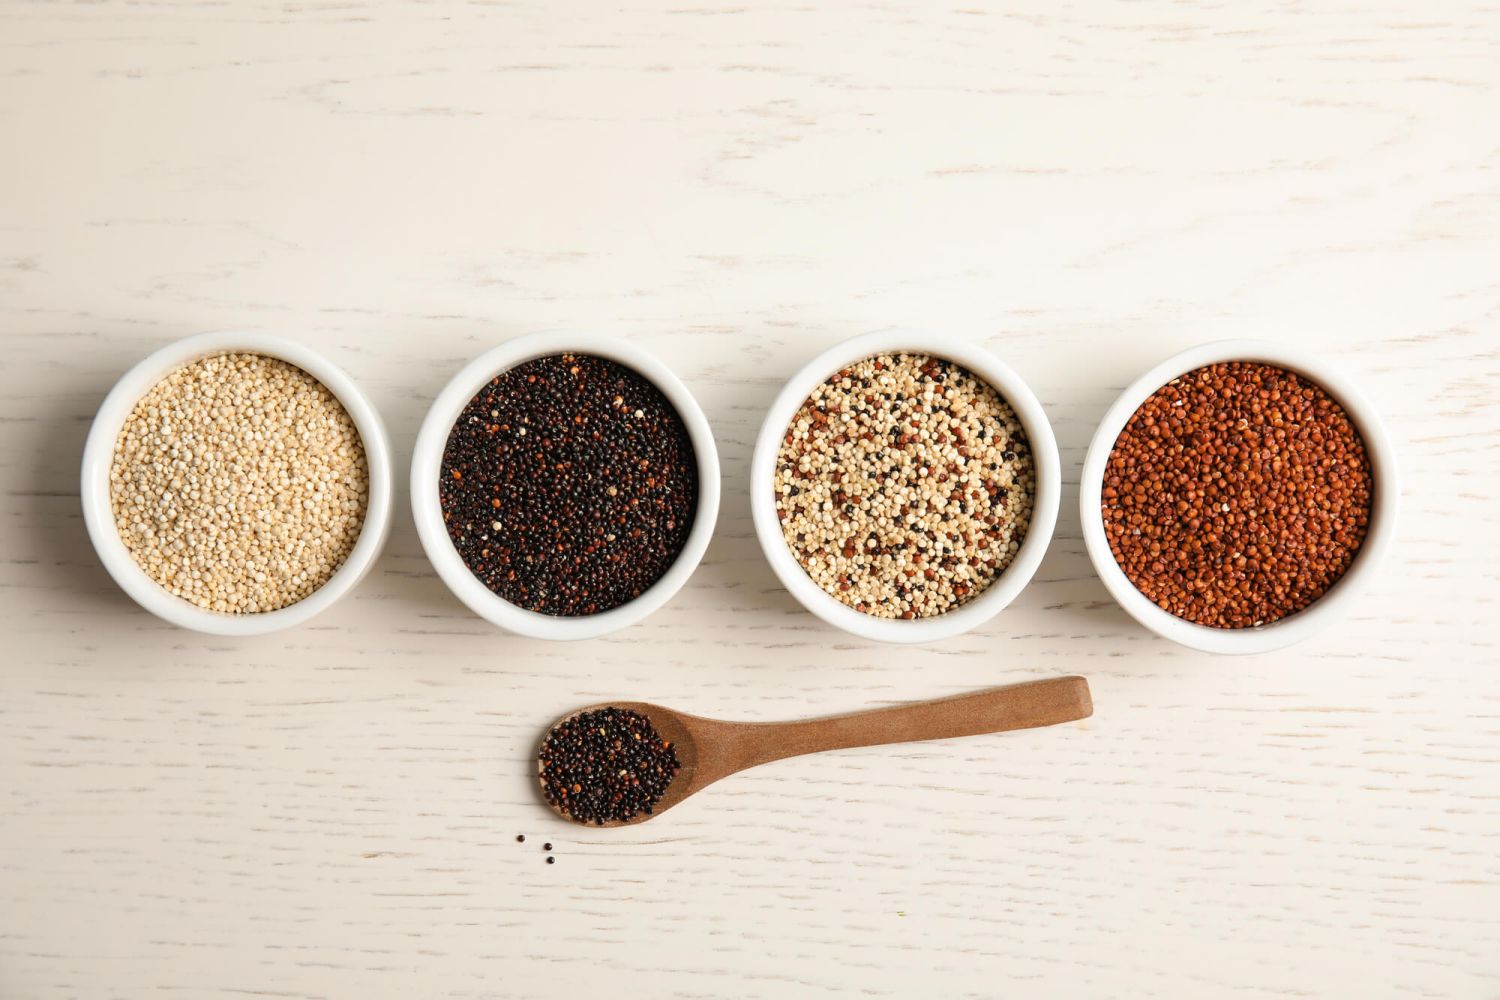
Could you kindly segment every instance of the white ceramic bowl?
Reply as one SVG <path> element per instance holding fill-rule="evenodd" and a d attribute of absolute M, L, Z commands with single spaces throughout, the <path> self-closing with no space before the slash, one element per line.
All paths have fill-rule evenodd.
<path fill-rule="evenodd" d="M 1023 379 L 986 349 L 961 338 L 893 328 L 848 339 L 815 357 L 787 383 L 769 410 L 755 446 L 750 474 L 753 522 L 762 548 L 778 579 L 805 608 L 826 622 L 862 638 L 893 643 L 915 643 L 936 641 L 969 631 L 990 619 L 1016 597 L 1035 573 L 1053 534 L 1060 498 L 1060 461 L 1053 432 L 1043 407 Z M 816 387 L 843 367 L 874 355 L 894 352 L 926 354 L 959 364 L 993 386 L 1014 410 L 1028 437 L 1035 466 L 1036 491 L 1031 521 L 1018 553 L 998 579 L 971 601 L 938 617 L 908 620 L 883 619 L 857 611 L 825 592 L 810 577 L 787 546 L 774 505 L 774 473 L 782 439 L 791 420 Z"/>
<path fill-rule="evenodd" d="M 158 349 L 131 369 L 117 382 L 97 412 L 84 449 L 81 479 L 81 500 L 86 528 L 102 563 L 120 587 L 142 607 L 172 624 L 203 633 L 233 636 L 259 635 L 299 625 L 332 605 L 360 581 L 377 559 L 389 532 L 393 472 L 388 438 L 379 414 L 344 372 L 314 350 L 285 338 L 253 333 L 227 332 L 191 336 Z M 275 611 L 235 615 L 206 610 L 168 592 L 149 577 L 129 553 L 119 536 L 112 511 L 109 480 L 116 441 L 124 422 L 139 399 L 169 373 L 200 358 L 227 352 L 260 354 L 286 361 L 313 376 L 335 395 L 352 418 L 364 445 L 369 477 L 368 503 L 361 532 L 347 560 L 321 588 L 301 601 Z"/>
<path fill-rule="evenodd" d="M 519 337 L 480 355 L 460 371 L 435 399 L 420 429 L 412 458 L 411 493 L 413 515 L 422 545 L 441 579 L 465 605 L 484 619 L 511 632 L 537 639 L 576 640 L 601 636 L 639 622 L 666 603 L 684 585 L 701 560 L 712 536 L 720 501 L 720 476 L 717 450 L 709 423 L 693 396 L 669 368 L 645 350 L 617 337 L 589 333 L 549 332 Z M 495 375 L 533 359 L 563 353 L 587 354 L 612 360 L 640 374 L 660 390 L 682 419 L 694 450 L 698 469 L 698 501 L 693 528 L 675 562 L 661 578 L 637 598 L 600 614 L 570 617 L 548 616 L 519 607 L 491 591 L 467 567 L 450 539 L 442 517 L 438 488 L 442 458 L 452 427 L 467 404 Z"/>
<path fill-rule="evenodd" d="M 1214 653 L 1247 654 L 1270 651 L 1298 642 L 1325 628 L 1346 611 L 1360 589 L 1373 577 L 1394 537 L 1399 499 L 1399 485 L 1394 447 L 1374 406 L 1343 373 L 1317 357 L 1292 346 L 1253 340 L 1227 340 L 1200 345 L 1167 358 L 1131 384 L 1105 414 L 1087 452 L 1081 476 L 1080 511 L 1085 543 L 1094 568 L 1114 598 L 1135 620 L 1157 634 L 1191 648 Z M 1182 620 L 1157 606 L 1136 589 L 1116 563 L 1105 534 L 1101 506 L 1102 483 L 1108 458 L 1122 429 L 1144 400 L 1172 379 L 1205 366 L 1232 360 L 1272 365 L 1300 374 L 1325 389 L 1343 407 L 1362 436 L 1371 467 L 1374 492 L 1368 534 L 1347 572 L 1322 597 L 1302 611 L 1264 626 L 1239 629 L 1216 629 Z"/>

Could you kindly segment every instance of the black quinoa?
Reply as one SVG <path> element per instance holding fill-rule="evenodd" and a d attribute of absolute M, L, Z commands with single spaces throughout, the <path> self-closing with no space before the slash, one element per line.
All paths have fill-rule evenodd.
<path fill-rule="evenodd" d="M 696 457 L 683 420 L 662 393 L 640 374 L 613 361 L 589 355 L 564 354 L 535 359 L 497 375 L 466 405 L 450 433 L 441 465 L 440 501 L 449 536 L 467 567 L 494 593 L 520 607 L 553 616 L 574 617 L 602 613 L 636 598 L 665 574 L 683 549 L 694 520 L 699 493 Z"/>
<path fill-rule="evenodd" d="M 628 710 L 610 707 L 581 713 L 562 722 L 546 735 L 539 753 L 541 782 L 547 801 L 572 818 L 587 824 L 629 820 L 642 813 L 649 816 L 680 768 L 675 748 L 659 734 L 646 716 Z"/>

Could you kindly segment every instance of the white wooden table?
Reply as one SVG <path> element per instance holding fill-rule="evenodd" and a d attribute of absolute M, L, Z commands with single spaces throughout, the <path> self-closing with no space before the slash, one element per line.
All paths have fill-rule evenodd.
<path fill-rule="evenodd" d="M 656 5 L 548 2 L 72 3 L 0 0 L 0 873 L 0 997 L 1041 997 L 1500 997 L 1500 60 L 1500 8 L 1479 3 L 1072 3 Z M 428 400 L 465 359 L 512 335 L 557 326 L 620 332 L 661 354 L 700 397 L 721 441 L 726 495 L 716 539 L 688 589 L 647 623 L 603 641 L 553 646 L 501 635 L 462 609 L 429 570 L 402 500 L 389 549 L 356 594 L 308 627 L 257 641 L 212 640 L 166 627 L 132 605 L 97 565 L 80 523 L 76 467 L 90 416 L 116 376 L 155 346 L 193 331 L 243 327 L 299 336 L 347 368 L 383 410 L 403 463 Z M 1400 543 L 1353 618 L 1293 651 L 1230 661 L 1171 647 L 1127 620 L 1092 574 L 1079 537 L 1075 477 L 1094 424 L 1122 385 L 1172 350 L 1229 334 L 1297 339 L 1341 363 L 1379 400 L 1402 450 L 1405 491 Z M 824 628 L 774 583 L 749 528 L 746 463 L 761 414 L 781 382 L 822 346 L 887 324 L 929 326 L 982 339 L 1031 381 L 1054 419 L 1068 483 L 1057 537 L 1034 584 L 985 630 L 928 649 L 875 648 Z M 926 698 L 1069 671 L 1092 679 L 1097 716 L 1058 730 L 785 761 L 734 779 L 649 826 L 592 834 L 555 821 L 532 792 L 529 754 L 543 725 L 571 706 L 628 695 L 727 718 L 778 719 Z"/>

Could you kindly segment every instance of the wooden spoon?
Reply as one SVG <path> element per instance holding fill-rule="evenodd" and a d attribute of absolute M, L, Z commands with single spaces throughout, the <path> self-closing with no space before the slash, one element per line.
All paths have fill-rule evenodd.
<path fill-rule="evenodd" d="M 837 749 L 970 736 L 1040 727 L 1087 718 L 1093 713 L 1090 692 L 1085 677 L 1072 676 L 1024 683 L 942 699 L 811 720 L 774 723 L 729 722 L 694 716 L 650 703 L 620 701 L 589 706 L 558 720 L 558 726 L 582 713 L 610 707 L 641 713 L 676 750 L 681 767 L 649 814 L 641 812 L 630 819 L 585 825 L 621 826 L 642 822 L 666 811 L 719 779 L 750 767 L 793 756 Z M 558 816 L 577 822 L 574 818 L 548 802 Z M 546 797 L 540 758 L 537 777 Z"/>

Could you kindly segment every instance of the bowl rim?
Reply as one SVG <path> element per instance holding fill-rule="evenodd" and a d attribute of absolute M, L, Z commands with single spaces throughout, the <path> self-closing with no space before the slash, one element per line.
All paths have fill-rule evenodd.
<path fill-rule="evenodd" d="M 389 440 L 379 413 L 345 372 L 313 348 L 281 336 L 247 331 L 216 331 L 187 336 L 160 347 L 135 364 L 118 379 L 97 410 L 87 437 L 81 461 L 80 496 L 86 530 L 108 574 L 139 605 L 170 624 L 201 633 L 225 636 L 261 635 L 301 625 L 334 604 L 364 578 L 383 548 L 390 529 L 393 472 Z M 293 364 L 330 390 L 352 419 L 364 445 L 370 488 L 364 521 L 354 547 L 345 561 L 318 590 L 298 602 L 273 611 L 236 615 L 204 609 L 167 591 L 144 571 L 126 549 L 114 520 L 109 479 L 115 444 L 123 424 L 142 396 L 173 371 L 202 358 L 225 353 L 260 354 Z"/>
<path fill-rule="evenodd" d="M 897 644 L 933 642 L 959 635 L 986 623 L 1022 592 L 1040 566 L 1055 529 L 1061 494 L 1061 462 L 1054 434 L 1044 407 L 1023 378 L 980 343 L 957 336 L 897 327 L 860 334 L 844 340 L 815 355 L 788 380 L 768 410 L 753 450 L 750 479 L 752 518 L 760 545 L 777 578 L 801 605 L 824 622 L 864 639 Z M 785 541 L 775 510 L 773 491 L 775 464 L 783 435 L 793 416 L 817 386 L 846 365 L 877 354 L 895 352 L 924 354 L 957 363 L 994 387 L 1013 409 L 1027 434 L 1035 467 L 1036 485 L 1031 522 L 1019 551 L 1000 577 L 978 596 L 958 608 L 935 617 L 909 620 L 881 619 L 852 609 L 821 589 L 795 559 Z"/>
<path fill-rule="evenodd" d="M 538 639 L 569 641 L 596 638 L 636 624 L 664 605 L 684 586 L 701 561 L 712 537 L 720 502 L 720 472 L 718 454 L 710 424 L 694 396 L 670 368 L 648 350 L 617 335 L 583 331 L 552 330 L 517 336 L 479 354 L 458 371 L 434 399 L 420 428 L 412 456 L 410 479 L 411 512 L 423 547 L 436 572 L 456 597 L 476 615 L 511 633 Z M 630 368 L 654 384 L 674 407 L 688 432 L 698 467 L 698 499 L 694 524 L 680 553 L 667 572 L 642 594 L 623 605 L 595 615 L 572 617 L 549 616 L 522 608 L 493 593 L 467 568 L 451 541 L 442 520 L 438 487 L 443 452 L 455 420 L 478 391 L 498 374 L 533 359 L 563 353 L 599 356 Z"/>
<path fill-rule="evenodd" d="M 1086 549 L 1097 574 L 1113 598 L 1137 622 L 1158 635 L 1198 651 L 1222 654 L 1255 654 L 1279 649 L 1303 640 L 1328 627 L 1350 605 L 1375 574 L 1394 538 L 1400 501 L 1397 454 L 1375 405 L 1342 370 L 1320 357 L 1298 347 L 1267 340 L 1229 339 L 1200 344 L 1173 354 L 1150 368 L 1124 389 L 1103 416 L 1093 436 L 1082 467 L 1079 494 L 1080 516 Z M 1127 421 L 1150 395 L 1172 380 L 1209 364 L 1237 361 L 1273 365 L 1299 374 L 1323 388 L 1346 411 L 1364 441 L 1371 468 L 1374 495 L 1367 535 L 1348 570 L 1317 600 L 1303 610 L 1266 625 L 1233 630 L 1212 628 L 1183 620 L 1158 607 L 1137 590 L 1117 564 L 1106 540 L 1100 506 L 1103 476 L 1108 457 Z"/>

